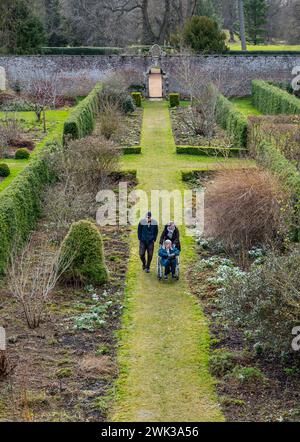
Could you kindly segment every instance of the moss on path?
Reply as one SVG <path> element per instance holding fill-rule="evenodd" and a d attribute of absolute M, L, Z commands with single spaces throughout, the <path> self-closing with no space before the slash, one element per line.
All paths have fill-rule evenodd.
<path fill-rule="evenodd" d="M 117 383 L 116 400 L 111 420 L 116 421 L 187 421 L 223 421 L 224 419 L 217 402 L 213 379 L 208 370 L 209 340 L 208 325 L 198 302 L 189 292 L 187 283 L 183 276 L 179 282 L 159 282 L 156 277 L 155 258 L 150 275 L 142 272 L 138 252 L 138 242 L 134 228 L 131 240 L 131 254 L 127 279 L 126 302 L 120 338 L 119 358 L 120 374 Z M 124 167 L 137 168 L 139 184 L 139 188 L 148 191 L 152 189 L 183 189 L 180 166 L 176 158 L 175 149 L 167 103 L 161 102 L 148 102 L 145 106 L 142 135 L 143 154 L 130 159 L 124 158 Z M 194 250 L 191 238 L 185 236 L 182 228 L 182 275 L 189 271 L 189 266 L 194 258 Z M 207 159 L 191 157 L 192 169 L 197 164 L 203 168 Z"/>

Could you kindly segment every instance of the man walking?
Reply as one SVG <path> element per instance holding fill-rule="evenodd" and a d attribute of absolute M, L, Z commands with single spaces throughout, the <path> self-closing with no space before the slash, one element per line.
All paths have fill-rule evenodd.
<path fill-rule="evenodd" d="M 154 248 L 154 244 L 157 238 L 158 232 L 158 224 L 156 220 L 152 219 L 152 215 L 151 212 L 147 212 L 145 219 L 140 220 L 138 227 L 138 238 L 140 242 L 139 253 L 143 266 L 143 270 L 146 270 L 147 273 L 150 273 L 150 267 L 153 256 Z M 146 259 L 146 251 L 147 253 L 147 262 Z"/>

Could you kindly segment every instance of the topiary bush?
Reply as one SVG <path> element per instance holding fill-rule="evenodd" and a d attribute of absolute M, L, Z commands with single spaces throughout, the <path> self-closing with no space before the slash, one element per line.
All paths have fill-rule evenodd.
<path fill-rule="evenodd" d="M 96 116 L 98 115 L 100 103 L 99 99 L 102 88 L 103 87 L 99 84 L 95 86 L 95 87 L 87 97 L 80 102 L 70 114 L 64 124 L 64 139 L 68 138 L 77 139 L 82 138 L 92 133 L 94 129 L 95 125 Z"/>
<path fill-rule="evenodd" d="M 297 97 L 293 96 L 286 91 L 281 89 L 266 82 L 261 80 L 254 80 L 252 83 L 252 102 L 255 107 L 264 114 L 268 115 L 285 114 L 300 114 L 300 101 Z"/>
<path fill-rule="evenodd" d="M 65 281 L 74 282 L 79 282 L 83 284 L 87 284 L 100 285 L 108 281 L 108 271 L 105 264 L 102 240 L 100 233 L 95 224 L 87 220 L 83 220 L 79 222 L 73 223 L 67 235 L 63 241 L 61 248 L 61 252 L 62 256 L 74 256 L 73 262 L 67 271 L 61 276 Z"/>
<path fill-rule="evenodd" d="M 0 163 L 0 177 L 8 177 L 10 175 L 10 171 L 9 166 L 5 163 Z"/>
<path fill-rule="evenodd" d="M 242 148 L 247 146 L 247 137 L 248 121 L 246 116 L 242 113 L 226 98 L 220 94 L 218 98 L 216 110 L 216 120 L 219 125 L 227 131 L 228 135 L 233 139 L 234 147 L 238 148 Z"/>
<path fill-rule="evenodd" d="M 178 107 L 180 104 L 180 94 L 178 93 L 170 93 L 169 95 L 169 99 L 170 107 Z"/>
<path fill-rule="evenodd" d="M 19 148 L 18 150 L 17 148 L 15 155 L 15 159 L 28 159 L 30 157 L 30 153 L 28 149 L 26 148 Z"/>
<path fill-rule="evenodd" d="M 132 92 L 131 95 L 135 103 L 136 107 L 141 107 L 142 105 L 142 96 L 141 92 Z"/>

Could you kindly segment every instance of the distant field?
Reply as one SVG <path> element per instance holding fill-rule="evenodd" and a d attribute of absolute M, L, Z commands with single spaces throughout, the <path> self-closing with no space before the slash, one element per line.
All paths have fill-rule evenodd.
<path fill-rule="evenodd" d="M 300 51 L 300 45 L 251 45 L 247 45 L 247 50 L 252 51 Z M 239 43 L 235 43 L 233 44 L 227 43 L 231 50 L 241 50 L 241 44 Z"/>

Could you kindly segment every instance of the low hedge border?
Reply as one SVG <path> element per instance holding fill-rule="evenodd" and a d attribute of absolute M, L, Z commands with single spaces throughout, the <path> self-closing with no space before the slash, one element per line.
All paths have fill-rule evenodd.
<path fill-rule="evenodd" d="M 187 170 L 183 170 L 181 171 L 182 181 L 185 182 L 186 182 L 201 178 L 202 177 L 206 177 L 214 174 L 217 170 L 217 169 L 200 168 L 198 169 Z"/>
<path fill-rule="evenodd" d="M 287 190 L 292 191 L 295 210 L 295 221 L 293 226 L 294 240 L 300 241 L 300 174 L 296 167 L 288 160 L 285 157 L 275 146 L 267 142 L 261 142 L 257 148 L 256 153 L 256 160 L 258 164 L 268 169 L 273 173 L 277 175 L 283 186 L 287 188 Z"/>
<path fill-rule="evenodd" d="M 121 148 L 124 155 L 137 154 L 141 154 L 142 151 L 141 146 L 133 146 L 129 147 L 125 147 Z"/>
<path fill-rule="evenodd" d="M 64 124 L 64 139 L 79 139 L 91 134 L 95 127 L 95 123 L 99 110 L 99 98 L 102 88 L 102 84 L 97 84 L 87 97 L 80 102 L 71 112 Z"/>
<path fill-rule="evenodd" d="M 221 94 L 220 94 L 217 101 L 216 114 L 216 120 L 219 125 L 224 129 L 225 129 L 232 140 L 235 148 L 245 148 L 247 145 L 247 136 L 248 120 L 246 116 L 236 108 L 234 104 L 232 103 L 226 98 Z"/>
<path fill-rule="evenodd" d="M 129 169 L 127 170 L 115 171 L 110 174 L 110 177 L 115 180 L 118 181 L 124 180 L 125 181 L 132 181 L 136 182 L 137 180 L 137 170 L 133 169 Z"/>
<path fill-rule="evenodd" d="M 255 107 L 265 115 L 293 114 L 300 114 L 300 100 L 296 97 L 288 93 L 288 92 L 261 80 L 253 80 L 252 83 L 252 102 Z"/>
<path fill-rule="evenodd" d="M 236 148 L 227 148 L 207 146 L 176 146 L 176 150 L 177 154 L 191 155 L 208 156 L 216 156 L 231 157 L 235 157 L 239 156 L 247 151 L 246 149 Z"/>

